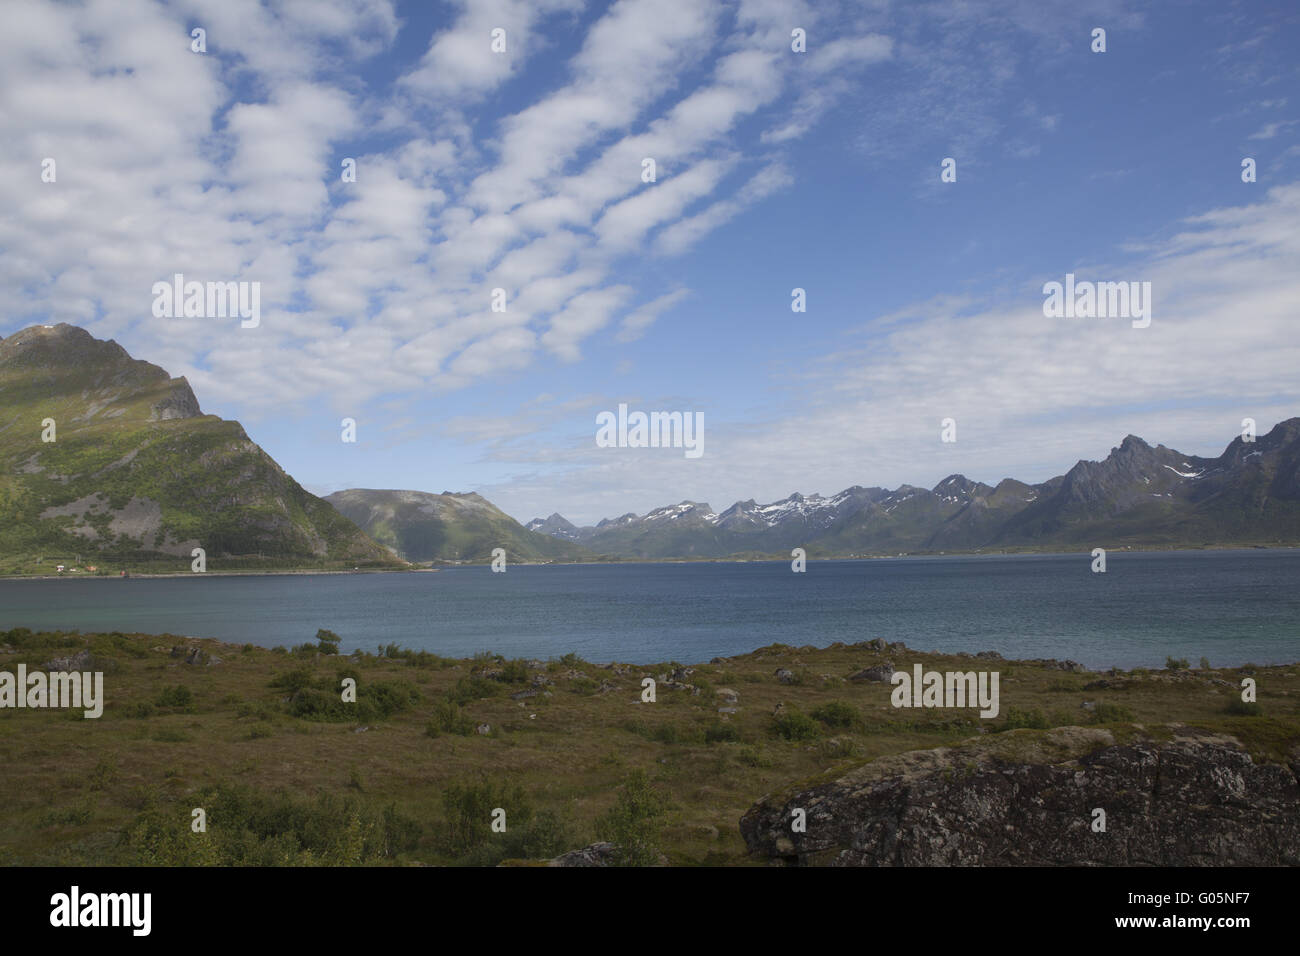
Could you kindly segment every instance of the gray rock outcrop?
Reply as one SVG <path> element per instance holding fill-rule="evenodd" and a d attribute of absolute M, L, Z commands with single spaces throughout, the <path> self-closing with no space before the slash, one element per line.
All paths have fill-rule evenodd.
<path fill-rule="evenodd" d="M 1047 732 L 1016 731 L 988 736 L 956 748 L 914 752 L 878 758 L 835 778 L 763 798 L 744 815 L 739 826 L 751 852 L 790 864 L 847 866 L 1112 865 L 1167 866 L 1300 865 L 1300 747 L 1293 749 L 1290 764 L 1255 763 L 1234 738 L 1178 727 L 1172 740 L 1117 744 L 1106 730 L 1066 727 Z M 791 832 L 794 808 L 806 811 L 806 833 Z M 1095 809 L 1105 810 L 1105 832 L 1094 831 Z"/>

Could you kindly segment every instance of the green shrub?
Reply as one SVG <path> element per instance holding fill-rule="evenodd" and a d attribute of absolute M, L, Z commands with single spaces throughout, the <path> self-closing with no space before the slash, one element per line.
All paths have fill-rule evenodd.
<path fill-rule="evenodd" d="M 361 719 L 386 718 L 420 703 L 420 692 L 414 685 L 402 680 L 390 681 L 372 681 L 364 685 L 358 683 L 358 706 L 369 706 Z"/>
<path fill-rule="evenodd" d="M 460 866 L 495 866 L 506 859 L 525 859 L 534 860 L 554 857 L 570 846 L 568 830 L 557 814 L 547 809 L 530 815 L 521 825 L 517 819 L 518 814 L 507 811 L 507 828 L 505 833 L 493 833 L 491 839 L 469 850 L 455 861 Z"/>
<path fill-rule="evenodd" d="M 288 713 L 292 716 L 308 720 L 329 722 L 370 721 L 386 718 L 407 709 L 419 701 L 419 691 L 405 680 L 358 682 L 356 702 L 345 702 L 336 683 L 327 678 L 323 687 L 304 687 L 293 694 L 288 706 Z"/>
<path fill-rule="evenodd" d="M 344 703 L 340 694 L 311 687 L 307 687 L 294 692 L 288 704 L 287 711 L 290 716 L 306 720 L 328 722 L 344 722 L 354 719 L 365 719 L 360 712 L 360 696 L 356 704 Z"/>
<path fill-rule="evenodd" d="M 270 681 L 269 687 L 281 689 L 294 693 L 304 689 L 310 687 L 314 679 L 311 669 L 303 665 L 278 675 Z"/>
<path fill-rule="evenodd" d="M 996 729 L 1003 731 L 1018 729 L 1046 729 L 1050 726 L 1047 716 L 1039 709 L 1023 709 L 1015 707 L 1009 707 L 1002 725 Z"/>
<path fill-rule="evenodd" d="M 1238 697 L 1233 697 L 1228 703 L 1226 710 L 1226 714 L 1237 716 L 1251 716 L 1253 717 L 1262 716 L 1262 708 L 1258 702 L 1247 702 L 1242 700 Z"/>
<path fill-rule="evenodd" d="M 369 865 L 392 861 L 399 853 L 415 848 L 423 831 L 418 820 L 401 814 L 394 805 L 376 806 L 357 796 L 319 795 L 313 802 L 288 793 L 259 791 L 247 786 L 222 783 L 186 797 L 184 804 L 160 805 L 150 802 L 123 835 L 121 850 L 136 865 L 311 866 Z M 191 833 L 189 807 L 202 806 L 207 811 L 208 833 Z"/>
<path fill-rule="evenodd" d="M 1199 665 L 1201 670 L 1212 670 L 1208 657 L 1202 656 L 1199 661 Z"/>
<path fill-rule="evenodd" d="M 845 701 L 833 700 L 811 711 L 811 717 L 828 727 L 839 728 L 850 728 L 860 723 L 860 718 L 857 710 Z"/>
<path fill-rule="evenodd" d="M 119 775 L 118 769 L 113 761 L 105 757 L 98 762 L 89 775 L 88 786 L 92 791 L 100 791 L 104 790 L 118 779 Z"/>
<path fill-rule="evenodd" d="M 474 722 L 453 699 L 443 698 L 435 703 L 426 728 L 426 735 L 436 738 L 445 733 L 468 736 L 474 732 Z"/>
<path fill-rule="evenodd" d="M 776 734 L 784 739 L 792 741 L 805 741 L 815 739 L 821 732 L 821 726 L 816 720 L 796 710 L 791 709 L 774 717 L 774 725 Z"/>
<path fill-rule="evenodd" d="M 1091 714 L 1092 723 L 1132 722 L 1134 718 L 1134 712 L 1123 706 L 1104 701 L 1098 701 Z"/>
<path fill-rule="evenodd" d="M 425 650 L 416 650 L 401 648 L 397 643 L 391 643 L 385 646 L 379 646 L 377 656 L 390 659 L 401 659 L 416 667 L 427 668 L 432 667 L 445 668 L 454 664 L 451 660 L 429 652 Z"/>
<path fill-rule="evenodd" d="M 836 738 L 822 743 L 822 752 L 825 757 L 832 759 L 843 759 L 853 756 L 857 749 L 854 740 L 846 738 Z"/>
<path fill-rule="evenodd" d="M 187 710 L 192 707 L 194 699 L 193 694 L 188 687 L 181 685 L 177 685 L 160 690 L 154 702 L 159 708 L 171 708 L 181 710 Z"/>
<path fill-rule="evenodd" d="M 670 723 L 666 723 L 655 726 L 651 732 L 651 739 L 662 744 L 672 745 L 684 742 L 677 727 Z"/>
<path fill-rule="evenodd" d="M 516 786 L 512 788 L 504 784 L 484 782 L 476 784 L 453 783 L 442 791 L 442 804 L 446 814 L 446 848 L 456 857 L 491 839 L 491 821 L 495 808 L 506 809 L 506 831 L 510 832 L 511 815 L 521 824 L 532 812 L 523 788 Z"/>
<path fill-rule="evenodd" d="M 705 741 L 706 732 L 698 726 L 683 726 L 671 723 L 663 723 L 653 728 L 650 734 L 650 738 L 660 743 L 669 745 L 686 744 L 697 744 Z"/>
<path fill-rule="evenodd" d="M 568 840 L 564 828 L 553 812 L 536 813 L 526 792 L 521 786 L 482 778 L 478 782 L 463 784 L 454 783 L 443 790 L 442 799 L 446 815 L 444 847 L 462 865 L 494 865 L 507 858 L 537 858 L 554 856 L 563 850 Z M 496 809 L 505 810 L 505 832 L 494 832 L 491 827 Z"/>
<path fill-rule="evenodd" d="M 319 652 L 326 655 L 337 655 L 341 640 L 340 636 L 331 631 L 324 629 L 318 629 L 316 636 Z"/>
<path fill-rule="evenodd" d="M 619 724 L 620 728 L 628 732 L 650 740 L 652 732 L 648 724 L 639 718 L 629 718 L 624 720 Z"/>
<path fill-rule="evenodd" d="M 466 704 L 480 699 L 498 696 L 503 690 L 498 682 L 476 675 L 460 677 L 453 689 L 449 691 L 447 696 L 457 704 Z"/>
<path fill-rule="evenodd" d="M 50 808 L 43 811 L 38 819 L 37 826 L 41 828 L 63 825 L 81 825 L 89 822 L 92 815 L 92 810 L 91 806 L 84 804 L 76 806 L 61 808 Z"/>
<path fill-rule="evenodd" d="M 337 668 L 331 675 L 317 678 L 309 666 L 303 665 L 277 675 L 270 683 L 270 687 L 290 691 L 290 696 L 286 710 L 290 715 L 307 720 L 337 722 L 378 720 L 407 709 L 420 701 L 420 691 L 406 680 L 380 681 L 363 681 L 359 670 L 354 667 Z M 342 682 L 346 677 L 356 681 L 356 702 L 343 702 L 342 697 Z M 248 704 L 239 708 L 239 716 L 263 716 L 258 709 Z"/>
<path fill-rule="evenodd" d="M 1187 659 L 1176 659 L 1171 656 L 1167 656 L 1166 661 L 1166 668 L 1170 670 L 1184 670 L 1189 668 L 1189 663 Z"/>
<path fill-rule="evenodd" d="M 705 728 L 705 742 L 710 744 L 722 742 L 739 742 L 741 738 L 739 732 L 735 726 L 728 722 L 716 721 Z"/>
<path fill-rule="evenodd" d="M 637 769 L 624 781 L 614 806 L 596 820 L 596 838 L 615 844 L 613 863 L 617 866 L 648 866 L 657 863 L 659 855 L 656 844 L 661 832 L 667 805 L 665 798 L 651 786 L 643 770 Z"/>
<path fill-rule="evenodd" d="M 237 718 L 242 719 L 252 718 L 257 719 L 265 719 L 269 718 L 271 712 L 269 707 L 265 703 L 257 702 L 243 701 L 236 707 L 236 714 Z"/>
<path fill-rule="evenodd" d="M 122 705 L 121 712 L 126 718 L 147 718 L 152 716 L 155 712 L 155 707 L 151 702 L 145 701 L 137 701 Z"/>
<path fill-rule="evenodd" d="M 508 683 L 525 683 L 529 678 L 529 670 L 526 663 L 522 660 L 515 659 L 506 662 L 503 666 L 501 672 L 496 678 L 499 682 Z"/>

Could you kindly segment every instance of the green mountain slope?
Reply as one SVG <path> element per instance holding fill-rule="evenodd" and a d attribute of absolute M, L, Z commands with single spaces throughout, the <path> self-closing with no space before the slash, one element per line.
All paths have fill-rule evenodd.
<path fill-rule="evenodd" d="M 507 561 L 580 560 L 592 557 L 590 552 L 578 545 L 528 530 L 476 493 L 438 494 L 416 491 L 353 489 L 333 493 L 324 499 L 378 541 L 412 562 L 452 560 L 474 561 L 491 559 L 494 548 L 505 548 Z"/>
<path fill-rule="evenodd" d="M 399 566 L 400 562 L 325 502 L 305 491 L 250 439 L 238 423 L 203 414 L 187 382 L 147 362 L 132 359 L 117 343 L 97 340 L 80 328 L 64 324 L 30 327 L 0 342 L 0 571 L 49 573 L 57 563 L 82 562 L 112 568 L 188 571 L 193 547 L 204 548 L 209 568 Z"/>

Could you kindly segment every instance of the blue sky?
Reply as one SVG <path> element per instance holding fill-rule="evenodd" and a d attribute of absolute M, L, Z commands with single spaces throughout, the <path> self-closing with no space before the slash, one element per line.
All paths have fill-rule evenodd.
<path fill-rule="evenodd" d="M 1299 413 L 1295 369 L 1300 366 L 1300 9 L 1292 3 L 788 2 L 784 0 L 484 0 L 462 3 L 18 3 L 6 7 L 13 30 L 0 39 L 0 273 L 7 285 L 0 335 L 36 322 L 72 321 L 191 381 L 205 411 L 235 419 L 302 484 L 319 493 L 350 487 L 479 491 L 521 520 L 558 511 L 581 523 L 690 498 L 715 506 L 865 485 L 934 484 L 948 473 L 1041 480 L 1108 452 L 1129 431 L 1193 454 L 1216 454 L 1250 416 L 1264 428 Z M 1153 324 L 1044 318 L 1042 285 L 1070 272 L 1095 281 L 1152 281 Z M 262 323 L 153 317 L 151 284 L 178 272 L 192 279 L 260 281 Z M 595 415 L 618 407 L 704 413 L 706 452 L 595 447 Z M 342 417 L 357 419 L 359 442 L 340 442 Z M 489 312 L 491 288 L 508 291 L 507 313 Z M 358 159 L 357 183 L 339 181 L 342 158 Z M 642 157 L 656 158 L 658 182 L 640 182 Z M 807 290 L 808 312 L 790 312 L 792 288 Z M 207 30 L 207 53 L 190 52 L 192 28 Z M 1241 182 L 1241 158 L 1256 159 L 1258 182 Z M 942 418 L 957 420 L 957 442 L 939 441 Z M 807 53 L 790 51 L 792 28 L 807 30 Z M 57 159 L 57 182 L 39 181 L 44 157 Z M 944 157 L 957 160 L 957 182 L 939 182 Z M 1093 27 L 1107 30 L 1105 54 L 1090 51 Z M 506 53 L 490 51 L 492 28 L 506 30 Z"/>

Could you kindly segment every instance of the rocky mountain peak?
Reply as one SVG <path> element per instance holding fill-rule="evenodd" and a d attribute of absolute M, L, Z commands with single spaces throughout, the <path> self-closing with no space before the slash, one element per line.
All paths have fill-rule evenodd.
<path fill-rule="evenodd" d="M 174 379 L 162 368 L 145 361 L 134 359 L 115 341 L 98 339 L 82 328 L 64 323 L 30 326 L 0 341 L 0 388 L 15 402 L 23 400 L 25 392 L 51 395 L 80 394 L 91 408 L 79 421 L 93 422 L 123 415 L 129 406 L 137 406 L 130 414 L 151 421 L 193 418 L 203 414 L 188 381 L 183 377 Z"/>
<path fill-rule="evenodd" d="M 123 348 L 113 340 L 101 341 L 82 328 L 64 323 L 54 325 L 34 325 L 21 330 L 8 338 L 0 341 L 0 367 L 39 369 L 73 369 L 108 364 L 118 366 L 134 362 Z M 140 361 L 138 364 L 165 374 L 155 366 Z"/>
<path fill-rule="evenodd" d="M 535 518 L 526 525 L 527 530 L 553 535 L 557 537 L 570 537 L 578 528 L 556 511 L 546 518 Z"/>

